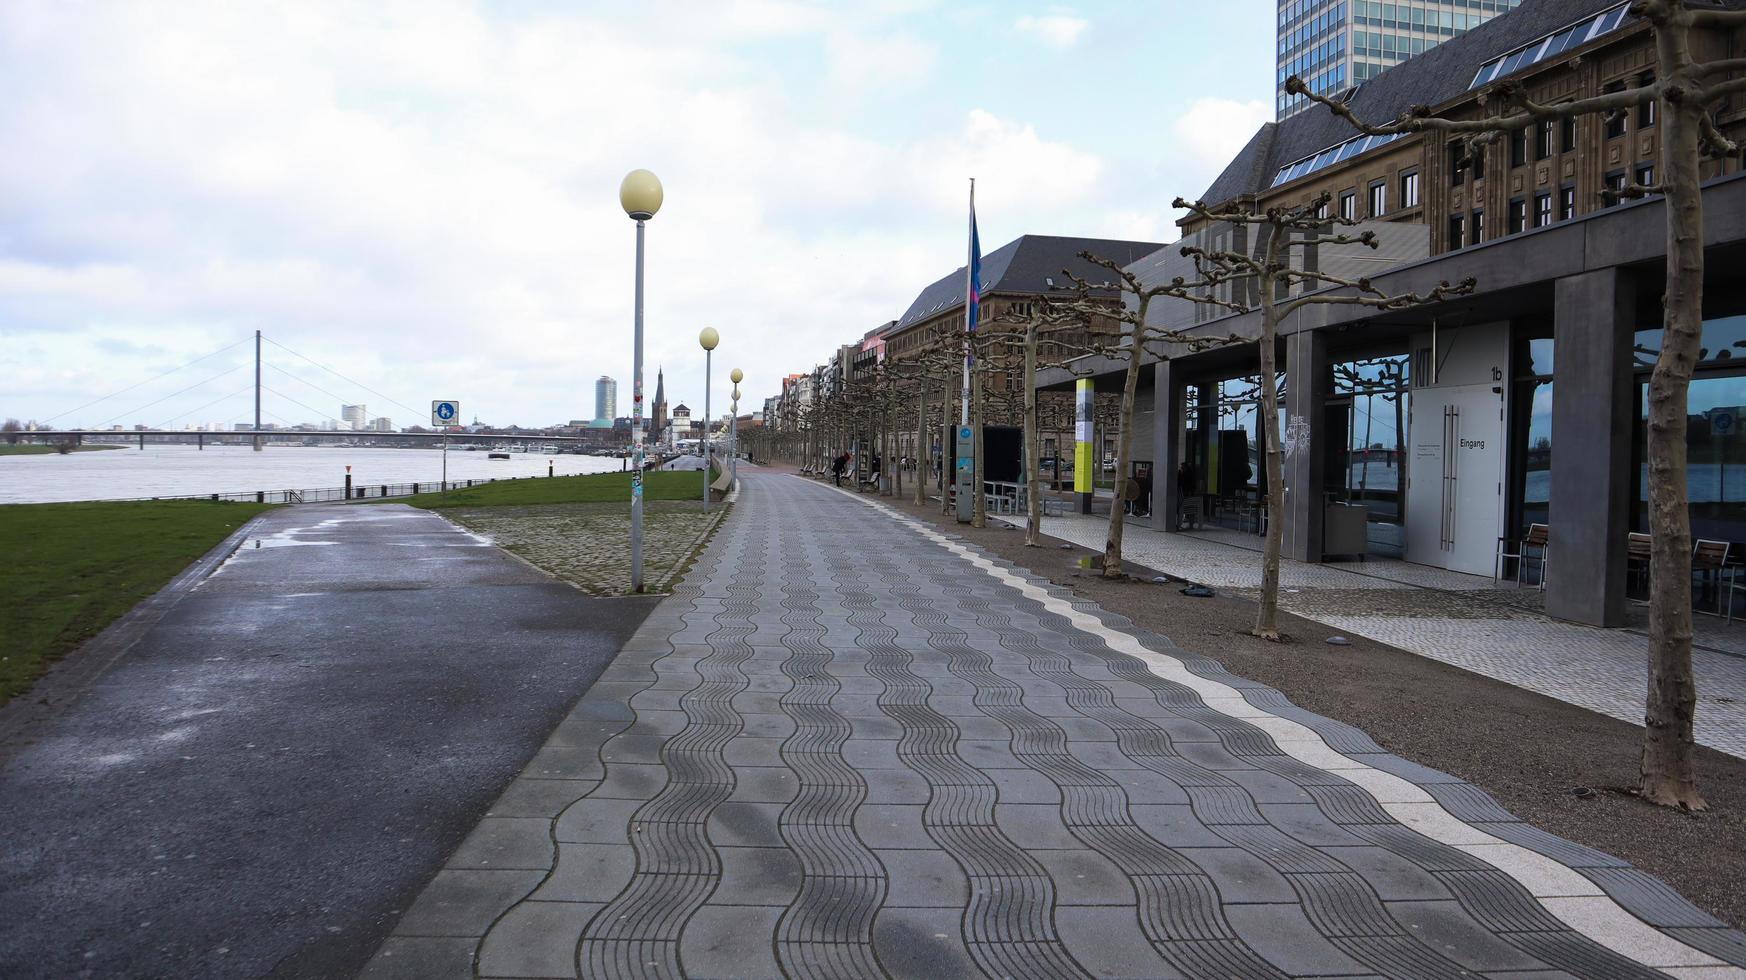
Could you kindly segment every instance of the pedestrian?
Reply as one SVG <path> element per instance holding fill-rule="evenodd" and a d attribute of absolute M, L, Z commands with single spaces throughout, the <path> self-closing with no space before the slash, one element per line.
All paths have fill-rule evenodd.
<path fill-rule="evenodd" d="M 840 487 L 842 477 L 849 463 L 849 456 L 846 452 L 838 456 L 834 459 L 832 464 L 833 482 L 835 486 Z"/>

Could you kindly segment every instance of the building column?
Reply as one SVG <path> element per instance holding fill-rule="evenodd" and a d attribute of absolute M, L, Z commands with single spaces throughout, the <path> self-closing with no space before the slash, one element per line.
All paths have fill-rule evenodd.
<path fill-rule="evenodd" d="M 1172 370 L 1172 361 L 1165 359 L 1154 365 L 1154 409 L 1152 435 L 1152 449 L 1154 458 L 1151 522 L 1153 529 L 1174 533 L 1178 528 L 1176 517 L 1180 512 L 1181 500 L 1177 477 L 1178 462 L 1180 458 L 1185 416 L 1184 404 L 1185 388 L 1180 379 L 1181 372 Z"/>
<path fill-rule="evenodd" d="M 1560 279 L 1556 282 L 1554 321 L 1553 447 L 1550 496 L 1550 559 L 1548 563 L 1546 611 L 1555 617 L 1602 627 L 1623 625 L 1625 609 L 1625 577 L 1630 508 L 1633 418 L 1636 404 L 1630 354 L 1634 338 L 1636 301 L 1635 282 L 1621 269 L 1604 269 Z"/>
<path fill-rule="evenodd" d="M 1286 488 L 1283 556 L 1296 561 L 1319 563 L 1323 556 L 1324 483 L 1326 454 L 1323 439 L 1337 437 L 1327 431 L 1325 406 L 1329 379 L 1325 337 L 1320 331 L 1303 330 L 1285 337 L 1287 367 L 1286 428 L 1281 434 L 1284 457 L 1282 461 Z"/>

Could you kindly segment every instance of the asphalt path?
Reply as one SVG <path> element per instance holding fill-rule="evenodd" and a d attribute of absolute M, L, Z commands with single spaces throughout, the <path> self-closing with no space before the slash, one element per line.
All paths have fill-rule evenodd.
<path fill-rule="evenodd" d="M 417 893 L 640 624 L 654 599 L 589 599 L 433 514 L 399 505 L 283 508 L 262 517 L 227 561 L 180 598 L 73 701 L 34 729 L 32 742 L 13 752 L 0 777 L 0 977 L 328 977 L 354 974 Z"/>

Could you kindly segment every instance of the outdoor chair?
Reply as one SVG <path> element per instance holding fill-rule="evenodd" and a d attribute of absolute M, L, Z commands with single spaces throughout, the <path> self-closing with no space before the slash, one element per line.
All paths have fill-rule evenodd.
<path fill-rule="evenodd" d="M 1503 537 L 1498 539 L 1494 561 L 1494 586 L 1500 582 L 1504 560 L 1516 561 L 1515 581 L 1518 586 L 1522 585 L 1523 572 L 1530 561 L 1537 561 L 1539 566 L 1537 589 L 1545 589 L 1549 556 L 1549 527 L 1545 524 L 1534 523 L 1530 525 L 1526 534 L 1517 542 L 1513 553 L 1507 550 L 1512 543 Z"/>
<path fill-rule="evenodd" d="M 1693 573 L 1699 575 L 1703 584 L 1700 595 L 1715 595 L 1716 601 L 1720 601 L 1721 576 L 1728 559 L 1730 547 L 1729 542 L 1716 540 L 1700 539 L 1694 545 L 1691 565 Z"/>

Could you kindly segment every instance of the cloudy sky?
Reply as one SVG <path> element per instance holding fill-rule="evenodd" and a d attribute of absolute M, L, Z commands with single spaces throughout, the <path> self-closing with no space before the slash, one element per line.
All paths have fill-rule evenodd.
<path fill-rule="evenodd" d="M 1271 111 L 1273 3 L 971 4 L 910 0 L 588 3 L 555 0 L 120 4 L 11 0 L 0 10 L 0 414 L 60 425 L 176 425 L 249 419 L 253 330 L 266 334 L 266 420 L 292 422 L 334 417 L 343 398 L 410 425 L 434 397 L 455 397 L 484 422 L 537 425 L 592 415 L 592 380 L 604 373 L 621 379 L 620 413 L 629 414 L 633 230 L 615 197 L 623 173 L 646 166 L 663 178 L 667 203 L 649 227 L 647 381 L 665 364 L 670 397 L 701 407 L 700 327 L 721 330 L 716 368 L 743 367 L 752 404 L 844 342 L 901 313 L 918 289 L 962 263 L 966 178 L 975 176 L 985 252 L 1025 232 L 1171 240 L 1171 198 L 1198 193 Z"/>

